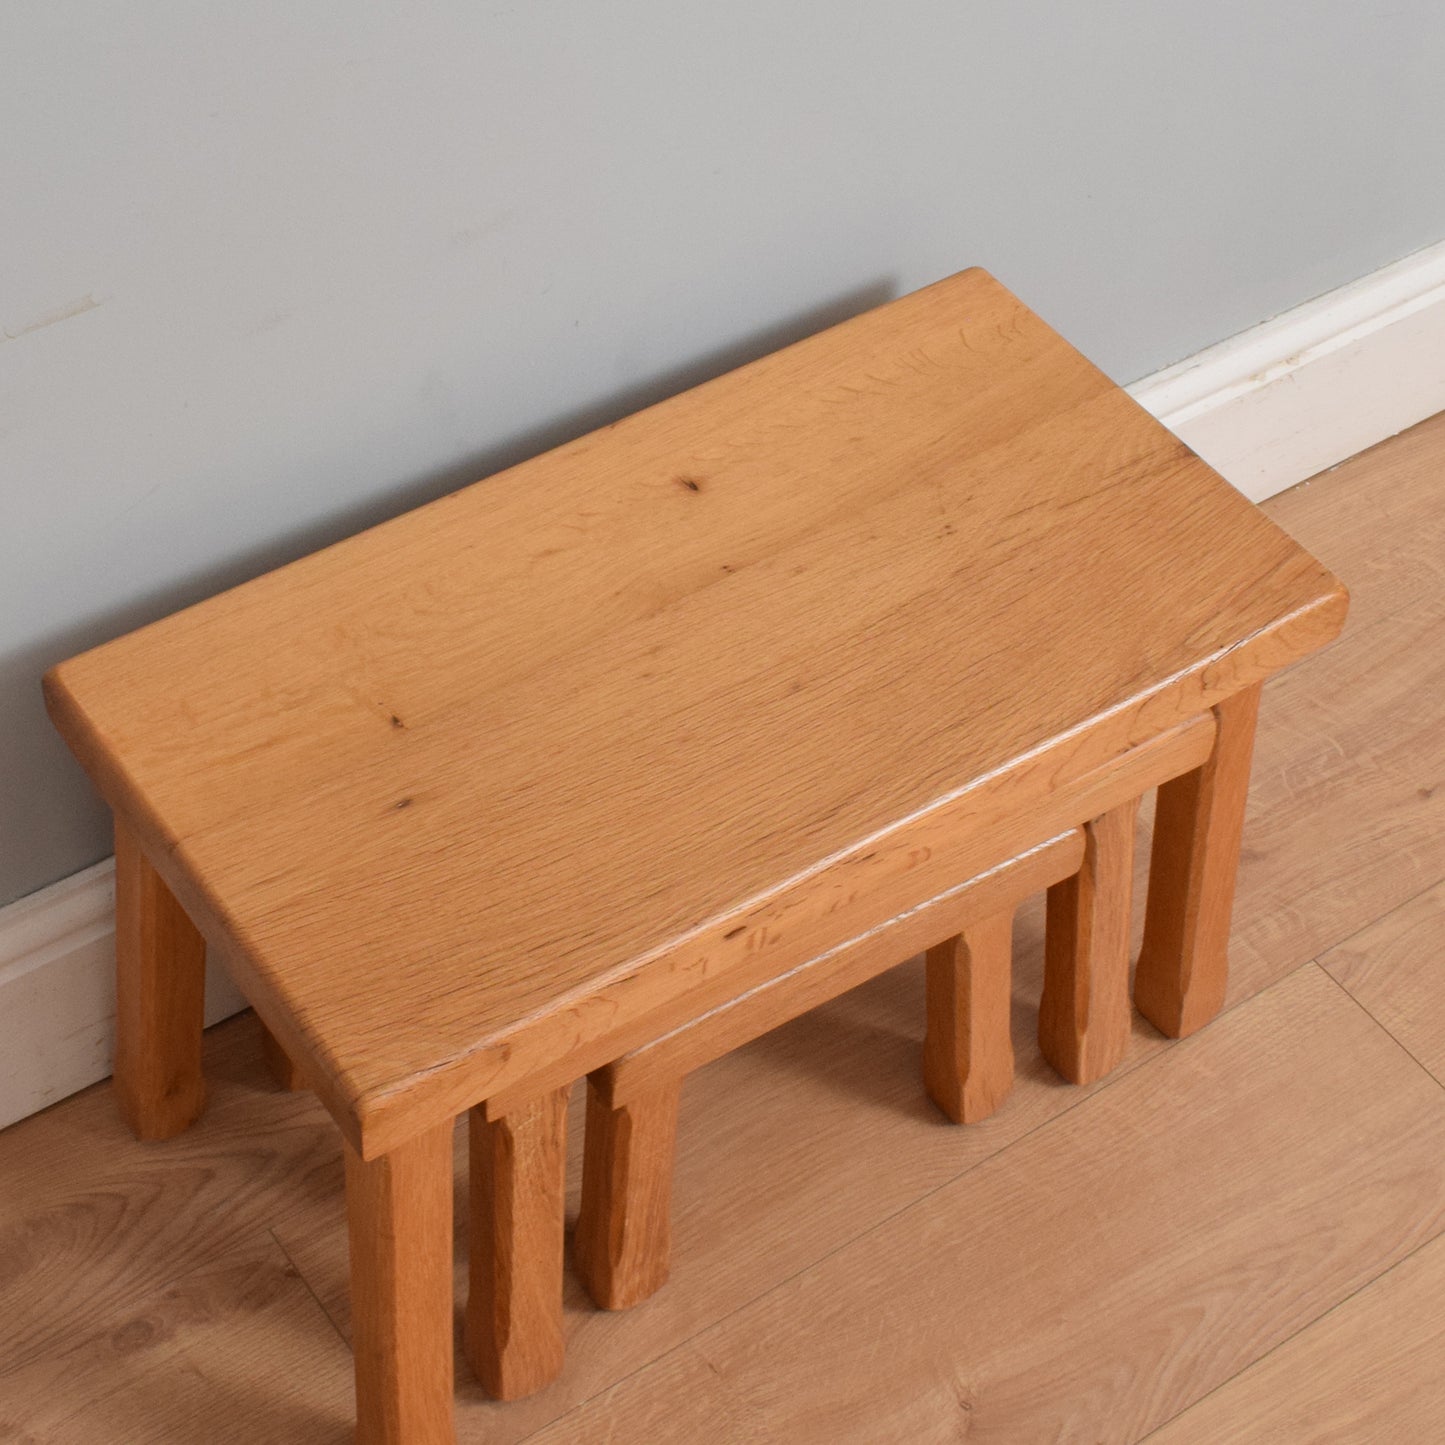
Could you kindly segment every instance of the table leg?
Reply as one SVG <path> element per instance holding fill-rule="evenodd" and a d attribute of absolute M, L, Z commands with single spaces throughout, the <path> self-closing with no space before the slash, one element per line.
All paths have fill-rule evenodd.
<path fill-rule="evenodd" d="M 284 1091 L 298 1091 L 308 1088 L 303 1073 L 284 1048 L 266 1026 L 261 1024 L 263 1052 L 267 1068 L 277 1086 Z"/>
<path fill-rule="evenodd" d="M 1133 869 L 1138 802 L 1137 798 L 1086 824 L 1084 859 L 1079 873 L 1050 887 L 1047 897 L 1044 989 L 1039 1010 L 1038 1039 L 1044 1057 L 1067 1082 L 1089 1084 L 1109 1073 L 1124 1056 L 1132 1026 L 1129 996 L 1129 956 Z"/>
<path fill-rule="evenodd" d="M 981 921 L 926 952 L 926 1034 L 923 1053 L 924 1082 L 930 1096 L 950 1119 L 958 1123 L 977 1122 L 995 1112 L 1013 1087 L 1014 1063 L 1010 1025 L 1012 924 L 1014 910 L 1009 908 Z"/>
<path fill-rule="evenodd" d="M 1218 728 L 1213 753 L 1203 766 L 1160 787 L 1158 793 L 1144 938 L 1135 978 L 1135 1002 L 1141 1013 L 1166 1035 L 1183 1038 L 1205 1024 L 1222 1008 L 1227 984 L 1228 942 L 1260 691 L 1257 684 L 1214 708 Z"/>
<path fill-rule="evenodd" d="M 564 1348 L 562 1310 L 565 1211 L 566 1115 L 570 1087 L 544 1093 L 533 1102 L 493 1121 L 479 1105 L 470 1114 L 470 1279 L 466 1335 L 469 1360 L 487 1392 L 501 1400 L 515 1399 L 541 1389 L 561 1372 Z"/>
<path fill-rule="evenodd" d="M 455 1439 L 453 1384 L 453 1124 L 449 1120 L 375 1160 L 364 1162 L 349 1143 L 345 1145 L 358 1445 L 450 1445 Z"/>
<path fill-rule="evenodd" d="M 595 1303 L 610 1311 L 630 1308 L 646 1299 L 665 1283 L 670 1267 L 671 1195 L 681 1078 L 662 1083 L 614 1107 L 602 1086 L 589 1077 L 581 1209 L 573 1245 L 577 1270 Z"/>
<path fill-rule="evenodd" d="M 205 942 L 150 863 L 129 827 L 117 817 L 115 828 L 116 937 L 116 1043 L 114 1069 L 115 1094 L 121 1114 L 137 1138 L 159 1141 L 176 1135 L 198 1118 L 204 1104 L 205 1088 L 201 1067 L 201 1040 L 203 1027 Z"/>

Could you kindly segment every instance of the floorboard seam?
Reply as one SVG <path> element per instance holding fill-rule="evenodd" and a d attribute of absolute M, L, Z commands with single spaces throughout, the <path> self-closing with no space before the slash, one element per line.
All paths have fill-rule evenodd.
<path fill-rule="evenodd" d="M 1400 1039 L 1396 1034 L 1318 960 L 1314 960 L 1314 965 L 1332 983 L 1379 1029 L 1440 1089 L 1445 1090 L 1445 1081 L 1436 1076 Z"/>
<path fill-rule="evenodd" d="M 1444 874 L 1415 893 L 1386 909 L 1368 922 L 1363 924 L 1345 936 L 1322 947 L 1311 961 L 1319 964 L 1330 953 L 1345 946 L 1394 913 L 1408 907 L 1426 894 L 1441 886 L 1445 881 Z"/>
<path fill-rule="evenodd" d="M 351 1353 L 351 1345 L 342 1332 L 331 1312 L 323 1302 L 298 1264 L 286 1248 L 273 1228 L 268 1227 L 267 1232 L 276 1246 L 302 1283 L 348 1353 Z"/>
<path fill-rule="evenodd" d="M 1248 1364 L 1213 1387 L 1136 1440 L 1135 1445 L 1145 1445 L 1173 1422 L 1188 1414 L 1215 1394 L 1260 1365 L 1300 1335 L 1311 1329 L 1345 1306 L 1362 1293 L 1388 1277 L 1421 1252 L 1445 1237 L 1444 1227 L 1376 1275 L 1363 1282 L 1319 1314 L 1302 1324 Z"/>

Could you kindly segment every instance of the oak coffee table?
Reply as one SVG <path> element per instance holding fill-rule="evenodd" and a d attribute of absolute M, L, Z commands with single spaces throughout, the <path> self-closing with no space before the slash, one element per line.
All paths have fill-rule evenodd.
<path fill-rule="evenodd" d="M 1160 781 L 1146 927 L 1133 998 L 1165 1034 L 1186 1035 L 1218 1011 L 1257 700 L 1262 680 L 1336 636 L 1348 603 L 1339 582 L 989 276 L 976 269 L 957 275 L 62 664 L 45 679 L 50 714 L 116 815 L 118 1016 L 115 1085 L 122 1114 L 141 1138 L 168 1138 L 200 1112 L 203 938 L 222 953 L 243 993 L 334 1117 L 345 1139 L 359 1439 L 420 1445 L 452 1439 L 452 1140 L 456 1116 L 470 1109 L 475 1163 L 470 1355 L 499 1394 L 532 1387 L 561 1363 L 542 1326 L 560 1310 L 564 1096 L 572 1083 L 1074 828 L 1078 872 L 1052 886 L 1044 1030 L 1054 1062 L 1077 1078 L 1108 1065 L 1128 1016 L 1117 888 L 1138 794 Z"/>

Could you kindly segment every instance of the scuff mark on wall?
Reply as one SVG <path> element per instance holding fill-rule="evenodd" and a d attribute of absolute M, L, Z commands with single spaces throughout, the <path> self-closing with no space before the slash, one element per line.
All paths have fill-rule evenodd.
<path fill-rule="evenodd" d="M 0 334 L 0 343 L 17 339 L 23 336 L 70 319 L 97 308 L 105 303 L 108 297 L 96 298 L 93 293 L 87 293 L 84 297 L 46 312 L 28 321 L 15 326 L 6 326 Z"/>

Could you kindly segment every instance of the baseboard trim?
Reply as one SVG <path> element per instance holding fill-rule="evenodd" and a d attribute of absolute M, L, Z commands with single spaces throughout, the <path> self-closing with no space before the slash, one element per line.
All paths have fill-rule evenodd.
<path fill-rule="evenodd" d="M 1131 394 L 1247 496 L 1261 501 L 1445 408 L 1445 246 L 1443 242 L 1216 345 L 1129 387 Z M 114 1011 L 113 864 L 109 859 L 0 910 L 0 1128 L 25 1117 L 111 1073 Z M 220 966 L 208 961 L 207 1022 L 215 1022 L 246 1006 Z"/>
<path fill-rule="evenodd" d="M 1260 501 L 1334 465 L 1445 408 L 1445 245 L 1444 241 L 1284 313 L 1130 386 L 1129 392 L 1250 499 Z"/>
<path fill-rule="evenodd" d="M 18 1121 L 111 1074 L 114 1043 L 114 864 L 110 858 L 0 910 L 0 1128 Z M 206 1023 L 214 1023 L 247 1007 L 222 967 L 207 957 Z"/>

